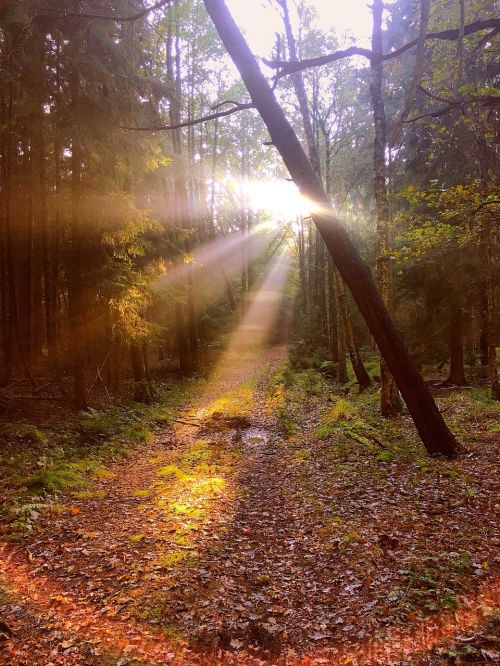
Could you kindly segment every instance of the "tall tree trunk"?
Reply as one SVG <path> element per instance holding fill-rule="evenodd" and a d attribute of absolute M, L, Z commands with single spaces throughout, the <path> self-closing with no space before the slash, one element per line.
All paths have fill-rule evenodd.
<path fill-rule="evenodd" d="M 37 30 L 35 48 L 37 53 L 39 86 L 40 95 L 37 101 L 34 141 L 36 184 L 36 197 L 41 243 L 44 295 L 45 325 L 49 367 L 53 370 L 57 369 L 59 364 L 58 360 L 57 341 L 55 287 L 53 282 L 54 274 L 50 251 L 51 247 L 47 215 L 46 156 L 45 136 L 44 127 L 44 106 L 46 95 L 45 66 L 45 31 Z"/>
<path fill-rule="evenodd" d="M 329 344 L 331 357 L 334 363 L 338 363 L 338 352 L 337 329 L 337 315 L 336 298 L 334 266 L 330 256 L 328 256 L 328 310 L 329 332 Z"/>
<path fill-rule="evenodd" d="M 336 379 L 339 384 L 344 384 L 348 382 L 348 376 L 346 358 L 346 335 L 344 321 L 343 317 L 340 315 L 341 309 L 340 295 L 338 289 L 335 289 L 336 304 L 337 316 L 336 320 L 337 324 L 337 357 L 338 361 L 337 368 L 337 375 Z"/>
<path fill-rule="evenodd" d="M 310 114 L 306 91 L 302 74 L 299 72 L 292 75 L 293 84 L 298 102 L 304 129 L 310 162 L 316 174 L 320 176 L 321 167 L 318 149 Z M 277 0 L 283 9 L 283 17 L 289 50 L 290 58 L 291 62 L 297 61 L 297 51 L 295 39 L 291 24 L 287 0 Z"/>
<path fill-rule="evenodd" d="M 198 368 L 198 342 L 194 303 L 194 288 L 192 276 L 190 273 L 185 288 L 187 306 L 181 303 L 176 303 L 176 322 L 180 328 L 177 332 L 179 352 L 179 361 L 182 372 L 187 372 Z M 176 90 L 171 100 L 169 112 L 171 123 L 176 124 L 180 123 L 181 77 L 180 46 L 178 33 L 174 35 L 174 25 L 172 16 L 169 22 L 167 44 L 167 72 L 171 80 L 175 82 Z M 188 194 L 186 184 L 186 175 L 182 162 L 182 135 L 180 129 L 175 129 L 172 134 L 174 152 L 178 158 L 175 176 L 175 212 L 178 229 L 189 228 L 189 209 Z M 184 244 L 184 249 L 186 253 L 190 252 L 189 240 L 185 237 Z M 181 335 L 186 336 L 184 341 L 179 340 Z"/>
<path fill-rule="evenodd" d="M 382 354 L 395 377 L 424 444 L 430 454 L 456 455 L 459 445 L 445 423 L 424 382 L 413 364 L 406 348 L 392 321 L 369 270 L 352 243 L 345 229 L 334 213 L 328 198 L 281 107 L 226 6 L 223 0 L 204 0 L 208 12 L 228 52 L 238 69 L 254 103 L 267 127 L 274 145 L 280 153 L 293 179 L 303 194 L 316 204 L 312 216 L 338 269 L 349 288 L 377 343 Z"/>
<path fill-rule="evenodd" d="M 134 399 L 136 402 L 140 402 L 148 404 L 151 402 L 151 395 L 149 389 L 144 362 L 143 348 L 141 341 L 135 341 L 130 344 L 130 350 L 132 366 L 134 378 Z"/>
<path fill-rule="evenodd" d="M 377 215 L 377 278 L 379 291 L 388 311 L 393 314 L 392 284 L 389 251 L 389 210 L 386 177 L 387 122 L 382 93 L 383 65 L 381 59 L 371 58 L 371 76 L 370 87 L 374 124 L 373 165 L 374 181 L 374 187 Z M 384 358 L 381 357 L 381 412 L 384 417 L 391 417 L 401 412 L 402 406 L 397 386 Z M 382 0 L 373 0 L 373 21 L 372 50 L 374 54 L 382 54 L 382 18 L 383 4 Z"/>
<path fill-rule="evenodd" d="M 344 327 L 347 346 L 352 366 L 359 386 L 359 390 L 362 391 L 370 387 L 372 383 L 370 377 L 367 372 L 360 356 L 358 348 L 355 342 L 353 326 L 349 311 L 345 286 L 337 270 L 335 270 L 335 285 L 338 298 L 339 309 L 342 319 Z"/>
<path fill-rule="evenodd" d="M 449 339 L 450 367 L 449 376 L 446 383 L 448 384 L 462 386 L 467 384 L 465 375 L 464 360 L 464 342 L 463 319 L 463 311 L 461 305 L 457 304 L 453 306 L 450 320 Z"/>
<path fill-rule="evenodd" d="M 17 313 L 15 278 L 13 271 L 12 240 L 11 227 L 11 196 L 12 180 L 11 176 L 13 159 L 11 132 L 2 132 L 1 177 L 2 207 L 2 270 L 1 274 L 2 282 L 2 350 L 4 365 L 1 381 L 3 386 L 9 384 L 12 378 L 14 367 L 14 324 Z M 12 104 L 13 92 L 11 84 L 7 100 L 2 98 L 2 121 L 9 129 L 12 121 Z"/>
<path fill-rule="evenodd" d="M 486 351 L 487 364 L 492 396 L 495 400 L 500 400 L 500 385 L 497 368 L 496 347 L 495 305 L 494 264 L 492 229 L 487 225 L 480 238 L 480 254 L 483 268 L 481 302 L 481 307 L 483 312 L 482 323 L 482 352 Z M 480 175 L 482 188 L 485 195 L 495 173 L 496 161 L 483 135 L 478 133 L 476 140 Z"/>
<path fill-rule="evenodd" d="M 75 407 L 79 410 L 85 409 L 87 405 L 87 396 L 84 360 L 85 346 L 84 327 L 85 323 L 83 282 L 82 247 L 82 185 L 81 181 L 82 153 L 79 136 L 78 118 L 74 117 L 71 162 L 71 217 L 70 240 L 70 254 L 68 283 L 69 311 L 71 339 L 70 351 L 74 382 L 74 399 Z M 74 115 L 76 116 L 79 102 L 79 70 L 75 68 L 71 75 L 71 95 Z"/>
<path fill-rule="evenodd" d="M 175 304 L 175 325 L 177 341 L 177 346 L 179 362 L 179 366 L 182 374 L 186 374 L 191 370 L 190 355 L 188 345 L 188 338 L 185 317 L 185 308 L 183 303 L 178 300 Z"/>
<path fill-rule="evenodd" d="M 308 286 L 307 281 L 306 258 L 305 236 L 304 229 L 304 221 L 301 216 L 298 234 L 299 271 L 301 298 L 301 308 L 304 315 L 308 313 Z"/>
<path fill-rule="evenodd" d="M 492 397 L 497 400 L 500 400 L 500 385 L 497 368 L 496 345 L 495 308 L 493 269 L 493 245 L 491 229 L 487 228 L 482 234 L 481 243 L 481 249 L 483 262 L 484 278 L 484 303 L 486 307 L 484 321 L 484 336 L 485 342 L 484 346 L 487 352 L 487 356 L 488 374 L 490 382 Z"/>

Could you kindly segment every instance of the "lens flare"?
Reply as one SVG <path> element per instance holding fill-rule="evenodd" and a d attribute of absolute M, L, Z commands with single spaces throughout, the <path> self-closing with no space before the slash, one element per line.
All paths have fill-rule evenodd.
<path fill-rule="evenodd" d="M 234 188 L 239 198 L 244 201 L 249 209 L 255 212 L 267 213 L 270 218 L 269 225 L 278 226 L 281 222 L 294 220 L 299 216 L 306 216 L 310 214 L 311 210 L 310 202 L 302 195 L 296 185 L 290 181 L 274 179 L 266 180 L 232 180 L 230 186 Z"/>

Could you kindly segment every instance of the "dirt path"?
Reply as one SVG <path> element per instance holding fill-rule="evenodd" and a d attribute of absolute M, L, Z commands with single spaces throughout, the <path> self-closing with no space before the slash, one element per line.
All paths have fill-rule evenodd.
<path fill-rule="evenodd" d="M 389 529 L 378 520 L 381 511 L 389 522 L 396 519 L 401 506 L 376 487 L 360 487 L 339 466 L 333 475 L 326 450 L 306 448 L 302 439 L 282 437 L 268 389 L 270 377 L 286 356 L 285 349 L 275 348 L 260 356 L 222 369 L 171 430 L 160 430 L 152 443 L 113 468 L 113 475 L 102 479 L 93 496 L 72 503 L 70 510 L 47 518 L 43 530 L 15 547 L 3 545 L 0 555 L 0 574 L 7 592 L 0 600 L 0 617 L 5 617 L 15 636 L 0 643 L 0 663 L 12 666 L 118 666 L 146 664 L 254 664 L 275 662 L 293 664 L 395 664 L 392 644 L 400 656 L 452 634 L 458 621 L 425 622 L 405 630 L 385 629 L 391 612 L 397 617 L 398 608 L 384 602 L 399 569 L 392 549 L 411 547 L 411 537 L 401 531 L 407 519 L 409 532 L 420 529 L 411 512 L 399 522 L 398 544 L 385 548 L 382 538 Z M 490 580 L 466 602 L 458 620 L 462 629 L 475 625 L 479 607 L 498 602 L 498 587 Z M 303 423 L 305 437 L 311 426 Z"/>

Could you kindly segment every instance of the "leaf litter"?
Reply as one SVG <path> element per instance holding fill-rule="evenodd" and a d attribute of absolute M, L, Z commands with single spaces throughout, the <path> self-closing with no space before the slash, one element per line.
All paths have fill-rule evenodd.
<path fill-rule="evenodd" d="M 384 437 L 398 448 L 393 455 L 380 456 L 380 449 L 365 437 L 353 442 L 351 419 L 347 435 L 337 420 L 330 435 L 320 428 L 332 397 L 326 391 L 289 404 L 290 417 L 299 427 L 286 436 L 273 402 L 275 375 L 286 360 L 283 348 L 268 351 L 266 362 L 251 361 L 233 377 L 214 384 L 172 429 L 159 430 L 154 441 L 144 445 L 132 458 L 114 465 L 112 477 L 98 480 L 98 493 L 72 501 L 70 510 L 37 518 L 33 532 L 3 544 L 0 554 L 0 618 L 10 630 L 0 642 L 0 662 L 14 666 L 162 664 L 382 664 L 459 663 L 472 653 L 479 664 L 495 660 L 495 647 L 487 632 L 498 604 L 497 540 L 494 437 L 480 432 L 469 439 L 469 455 L 451 463 L 422 460 L 410 422 L 403 417 Z M 474 653 L 465 638 L 476 633 L 482 637 Z M 440 647 L 456 637 L 456 647 Z"/>

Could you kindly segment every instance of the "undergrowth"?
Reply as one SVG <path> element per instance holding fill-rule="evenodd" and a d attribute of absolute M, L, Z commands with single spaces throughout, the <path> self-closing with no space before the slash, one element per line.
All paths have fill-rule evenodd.
<path fill-rule="evenodd" d="M 56 425 L 44 428 L 23 421 L 0 426 L 0 467 L 2 471 L 0 479 L 0 532 L 8 532 L 12 529 L 31 529 L 42 511 L 48 511 L 59 495 L 70 495 L 77 500 L 99 496 L 100 491 L 93 488 L 95 483 L 111 474 L 107 468 L 110 463 L 130 455 L 137 446 L 152 441 L 154 428 L 167 426 L 190 394 L 197 389 L 197 380 L 187 380 L 178 384 L 175 391 L 161 391 L 157 403 L 150 405 L 137 403 L 100 410 L 91 408 Z"/>

